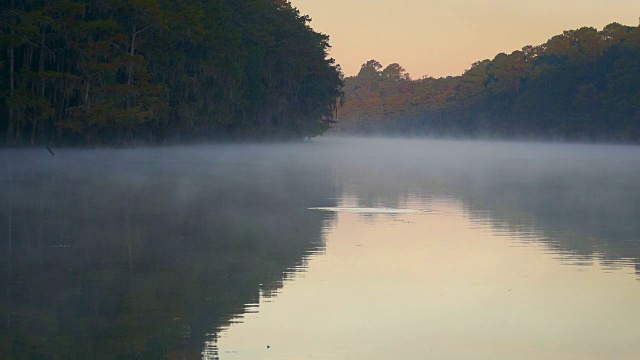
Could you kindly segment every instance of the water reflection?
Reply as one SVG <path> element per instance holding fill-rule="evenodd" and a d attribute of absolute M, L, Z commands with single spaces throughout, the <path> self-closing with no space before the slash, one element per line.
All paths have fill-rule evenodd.
<path fill-rule="evenodd" d="M 420 209 L 421 204 L 439 199 L 460 201 L 469 219 L 480 227 L 489 225 L 497 232 L 526 241 L 543 242 L 550 251 L 564 257 L 597 257 L 606 262 L 623 264 L 638 263 L 640 259 L 640 208 L 640 149 L 636 147 L 551 144 L 536 144 L 426 141 L 404 141 L 403 151 L 390 150 L 394 145 L 394 140 L 368 140 L 376 145 L 366 149 L 366 155 L 350 152 L 347 159 L 338 164 L 338 184 L 346 202 L 361 207 L 403 207 Z"/>
<path fill-rule="evenodd" d="M 528 335 L 554 333 L 573 345 L 599 341 L 595 329 L 580 339 L 567 337 L 589 324 L 583 319 L 588 312 L 602 312 L 595 318 L 627 330 L 618 340 L 625 346 L 633 328 L 623 317 L 636 314 L 631 302 L 638 299 L 638 283 L 627 284 L 628 275 L 640 277 L 640 151 L 636 147 L 393 140 L 328 139 L 311 144 L 82 151 L 57 150 L 54 158 L 45 151 L 4 151 L 0 157 L 0 231 L 6 238 L 0 251 L 2 266 L 0 312 L 6 316 L 6 326 L 0 327 L 0 358 L 91 358 L 95 357 L 194 358 L 296 358 L 312 350 L 315 357 L 352 358 L 423 358 L 434 347 L 380 349 L 378 345 L 437 338 L 443 345 L 435 358 L 450 358 L 460 339 L 468 339 L 467 349 L 496 347 L 505 353 L 530 346 L 511 336 L 526 326 Z M 308 340 L 286 344 L 287 353 L 276 351 L 278 343 L 265 344 L 264 332 L 290 334 L 292 329 Z M 218 336 L 230 336 L 248 324 L 238 338 L 243 351 L 218 353 Z M 477 338 L 474 325 L 502 324 L 506 330 Z M 570 324 L 555 331 L 554 315 Z M 366 352 L 354 352 L 348 341 L 368 347 Z M 515 301 L 503 296 L 508 289 L 520 291 Z M 413 335 L 402 330 L 408 322 L 418 329 Z M 525 317 L 520 311 L 543 316 L 540 320 Z M 550 300 L 567 301 L 566 306 L 553 307 Z M 483 358 L 460 352 L 456 358 Z M 500 282 L 487 281 L 497 274 L 505 276 Z M 329 342 L 338 329 L 342 340 Z M 574 300 L 583 296 L 595 299 L 591 302 Z M 509 341 L 497 345 L 494 340 L 503 337 Z M 309 330 L 312 318 L 321 323 Z M 431 325 L 413 319 L 417 316 Z"/>
<path fill-rule="evenodd" d="M 304 212 L 311 205 L 334 205 L 325 198 L 333 192 L 330 177 L 301 162 L 296 166 L 268 159 L 287 153 L 286 149 L 256 152 L 232 147 L 122 151 L 57 151 L 56 158 L 43 157 L 37 152 L 5 152 L 3 159 L 3 187 L 10 190 L 0 193 L 1 232 L 8 235 L 0 251 L 3 267 L 0 285 L 3 290 L 0 310 L 6 320 L 0 330 L 1 358 L 199 358 L 207 339 L 266 297 L 276 293 L 290 273 L 303 268 L 307 255 L 322 250 L 321 224 L 332 214 Z"/>
<path fill-rule="evenodd" d="M 260 312 L 246 316 L 243 323 L 223 331 L 219 342 L 221 359 L 294 359 L 310 357 L 324 359 L 423 359 L 531 359 L 552 358 L 575 359 L 635 359 L 640 347 L 636 340 L 637 300 L 640 296 L 640 288 L 628 271 L 602 272 L 603 266 L 596 258 L 593 265 L 576 267 L 563 265 L 544 252 L 543 243 L 533 243 L 528 246 L 510 246 L 515 239 L 496 235 L 490 226 L 482 228 L 467 221 L 462 203 L 430 206 L 435 210 L 427 214 L 376 215 L 373 221 L 354 213 L 341 212 L 327 235 L 326 255 L 312 259 L 304 276 L 286 286 L 275 302 L 261 305 Z"/>

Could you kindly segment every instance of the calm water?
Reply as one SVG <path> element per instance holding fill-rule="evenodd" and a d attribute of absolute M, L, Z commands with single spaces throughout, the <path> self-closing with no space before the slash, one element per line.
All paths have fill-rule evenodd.
<path fill-rule="evenodd" d="M 0 358 L 32 359 L 143 358 L 196 359 L 636 359 L 640 351 L 640 157 L 639 147 L 404 140 L 327 139 L 305 144 L 240 146 L 236 145 L 124 150 L 57 150 L 53 158 L 46 150 L 0 151 L 0 266 L 0 315 Z"/>

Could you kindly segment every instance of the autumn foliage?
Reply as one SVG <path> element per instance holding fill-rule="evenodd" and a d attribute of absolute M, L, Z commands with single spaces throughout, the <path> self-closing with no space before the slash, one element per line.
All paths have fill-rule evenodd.
<path fill-rule="evenodd" d="M 612 23 L 600 31 L 587 27 L 563 32 L 539 46 L 527 46 L 510 54 L 500 53 L 491 60 L 477 61 L 461 76 L 442 78 L 426 77 L 413 81 L 399 64 L 391 64 L 385 68 L 374 59 L 363 64 L 359 74 L 345 79 L 345 101 L 339 112 L 337 132 L 344 134 L 389 134 L 427 136 L 550 139 L 567 139 L 585 141 L 617 141 L 640 142 L 640 28 Z"/>

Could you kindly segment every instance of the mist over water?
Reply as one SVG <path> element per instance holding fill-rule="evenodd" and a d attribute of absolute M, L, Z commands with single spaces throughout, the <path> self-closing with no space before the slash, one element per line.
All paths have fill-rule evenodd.
<path fill-rule="evenodd" d="M 476 338 L 489 319 L 501 319 L 524 298 L 539 306 L 522 305 L 520 324 L 523 339 L 505 339 L 498 350 L 495 338 L 507 336 L 490 326 L 477 358 L 515 358 L 519 350 L 536 347 L 527 341 L 537 338 L 547 354 L 581 359 L 595 339 L 601 342 L 598 354 L 630 359 L 637 346 L 629 340 L 634 333 L 613 331 L 630 326 L 623 319 L 640 318 L 629 304 L 640 297 L 640 148 L 634 146 L 454 141 L 325 138 L 308 143 L 277 145 L 226 145 L 110 150 L 56 150 L 53 157 L 45 150 L 4 150 L 0 155 L 0 232 L 3 236 L 0 310 L 7 321 L 0 332 L 1 355 L 14 358 L 43 357 L 79 358 L 106 357 L 190 358 L 297 358 L 309 355 L 319 358 L 423 358 L 429 349 L 411 346 L 431 337 L 446 345 L 430 348 L 441 356 L 470 357 L 455 351 L 463 341 Z M 583 296 L 585 288 L 610 294 L 600 302 L 576 302 L 574 318 L 600 312 L 612 321 L 580 337 L 575 328 L 545 329 L 525 315 L 561 314 L 564 308 L 542 305 L 536 295 L 523 292 L 527 288 L 562 299 Z M 303 317 L 309 307 L 328 320 L 327 328 L 353 340 L 351 346 L 325 334 L 314 346 L 302 341 L 279 346 L 276 334 L 313 334 L 314 321 Z M 350 307 L 360 292 L 374 298 L 371 306 Z M 468 317 L 440 319 L 422 308 L 436 307 L 441 314 L 460 313 Z M 523 291 L 517 302 L 503 294 L 506 287 Z M 575 289 L 563 287 L 577 273 L 581 282 Z M 293 316 L 309 323 L 309 329 L 297 328 Z M 384 287 L 386 277 L 407 287 Z M 389 343 L 384 352 L 368 341 Z M 433 301 L 440 295 L 451 305 Z M 519 264 L 531 264 L 525 275 Z M 487 304 L 504 304 L 503 311 Z M 372 330 L 387 329 L 382 336 Z"/>

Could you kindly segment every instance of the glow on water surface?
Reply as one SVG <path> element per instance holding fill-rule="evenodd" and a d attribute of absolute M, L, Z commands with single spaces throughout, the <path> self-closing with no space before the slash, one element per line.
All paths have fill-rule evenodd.
<path fill-rule="evenodd" d="M 6 321 L 0 336 L 0 358 L 78 358 L 354 359 L 636 359 L 640 349 L 640 221 L 640 147 L 622 146 L 370 139 L 325 139 L 313 143 L 258 146 L 235 145 L 124 150 L 59 150 L 53 158 L 45 151 L 8 151 L 0 160 L 0 233 L 5 235 L 0 251 L 0 312 Z"/>
<path fill-rule="evenodd" d="M 352 213 L 373 214 L 399 214 L 410 213 L 429 212 L 429 210 L 406 209 L 398 208 L 392 208 L 378 207 L 374 208 L 360 207 L 311 207 L 310 210 L 315 210 L 335 212 L 348 212 Z"/>
<path fill-rule="evenodd" d="M 356 211 L 338 211 L 335 218 L 325 224 L 326 251 L 310 257 L 304 273 L 300 273 L 287 283 L 275 298 L 262 299 L 257 311 L 245 315 L 243 319 L 221 332 L 216 343 L 219 359 L 528 359 L 636 359 L 640 349 L 640 313 L 637 309 L 640 289 L 633 267 L 622 266 L 608 272 L 607 264 L 596 257 L 591 258 L 588 266 L 569 265 L 558 260 L 540 235 L 530 231 L 524 235 L 516 231 L 504 232 L 487 222 L 475 219 L 463 205 L 451 200 L 433 201 L 424 205 L 416 198 L 413 204 L 401 208 L 430 208 L 432 212 L 360 213 Z"/>

